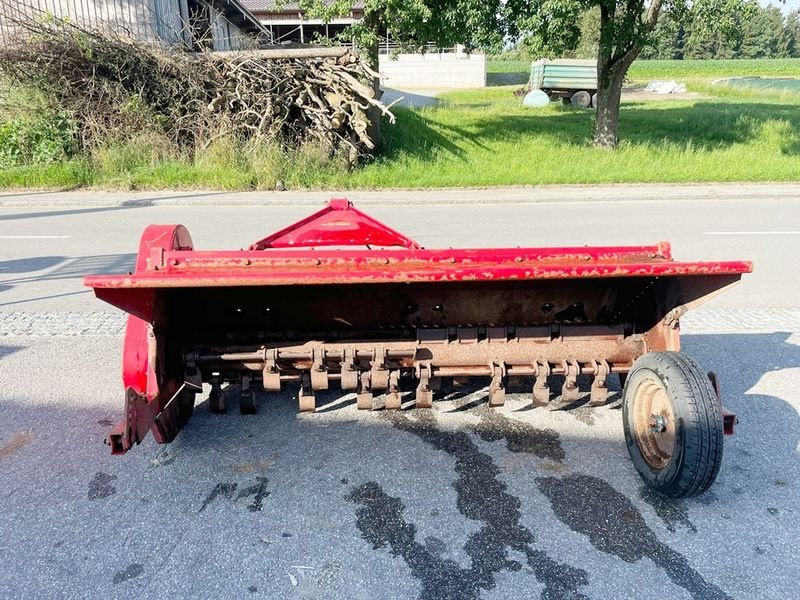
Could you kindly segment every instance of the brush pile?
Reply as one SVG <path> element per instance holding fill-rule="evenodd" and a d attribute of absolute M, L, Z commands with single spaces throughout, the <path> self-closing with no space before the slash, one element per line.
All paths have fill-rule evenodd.
<path fill-rule="evenodd" d="M 382 114 L 392 123 L 395 117 L 378 99 L 371 84 L 376 75 L 356 53 L 344 48 L 263 49 L 238 52 L 192 53 L 140 41 L 108 31 L 86 28 L 73 23 L 49 19 L 17 24 L 24 33 L 16 41 L 0 46 L 0 77 L 13 84 L 31 87 L 41 92 L 53 110 L 70 115 L 77 125 L 79 145 L 86 148 L 105 141 L 155 129 L 189 151 L 229 135 L 241 142 L 274 141 L 289 149 L 312 141 L 332 153 L 342 153 L 352 165 L 375 150 L 379 142 L 373 126 Z"/>

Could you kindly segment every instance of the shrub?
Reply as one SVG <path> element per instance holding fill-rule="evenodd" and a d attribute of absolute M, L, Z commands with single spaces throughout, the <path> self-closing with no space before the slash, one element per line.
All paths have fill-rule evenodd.
<path fill-rule="evenodd" d="M 43 114 L 35 118 L 19 117 L 0 124 L 0 168 L 37 164 L 47 164 L 62 161 L 71 157 L 75 152 L 75 132 L 73 122 L 63 114 Z"/>

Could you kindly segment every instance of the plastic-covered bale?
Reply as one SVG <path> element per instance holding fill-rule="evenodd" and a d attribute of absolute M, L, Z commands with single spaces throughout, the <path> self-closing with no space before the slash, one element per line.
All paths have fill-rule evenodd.
<path fill-rule="evenodd" d="M 528 107 L 539 108 L 548 106 L 550 102 L 549 96 L 543 90 L 532 90 L 523 98 L 523 105 Z"/>

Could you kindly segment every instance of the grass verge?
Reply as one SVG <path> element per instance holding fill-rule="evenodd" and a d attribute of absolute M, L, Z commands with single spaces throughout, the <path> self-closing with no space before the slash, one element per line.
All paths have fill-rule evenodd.
<path fill-rule="evenodd" d="M 757 181 L 800 181 L 800 94 L 711 86 L 701 79 L 691 87 L 710 97 L 698 100 L 673 100 L 624 104 L 620 118 L 621 147 L 611 153 L 590 146 L 594 113 L 553 104 L 545 109 L 526 109 L 512 93 L 516 86 L 454 92 L 441 96 L 439 105 L 415 110 L 397 108 L 397 125 L 385 127 L 386 152 L 370 163 L 352 171 L 310 146 L 288 153 L 268 147 L 243 148 L 221 140 L 192 158 L 176 154 L 158 140 L 145 137 L 98 150 L 90 157 L 63 163 L 0 170 L 0 188 L 69 188 L 83 186 L 131 189 L 217 189 L 224 190 L 269 189 L 361 189 L 523 185 L 663 182 L 668 183 Z"/>

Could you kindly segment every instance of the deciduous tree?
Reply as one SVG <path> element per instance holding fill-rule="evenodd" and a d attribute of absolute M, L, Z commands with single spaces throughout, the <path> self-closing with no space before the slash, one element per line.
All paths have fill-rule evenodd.
<path fill-rule="evenodd" d="M 519 1 L 527 7 L 519 12 L 520 26 L 537 40 L 543 53 L 556 54 L 576 46 L 580 38 L 579 17 L 588 9 L 599 8 L 598 79 L 598 102 L 594 138 L 595 145 L 605 148 L 613 148 L 618 144 L 619 114 L 622 86 L 629 67 L 647 45 L 653 43 L 655 30 L 660 18 L 667 14 L 676 24 L 691 23 L 695 32 L 730 34 L 736 30 L 739 18 L 753 13 L 749 0 L 531 0 L 527 2 Z"/>

